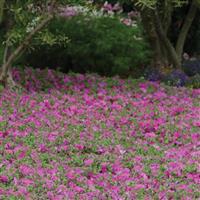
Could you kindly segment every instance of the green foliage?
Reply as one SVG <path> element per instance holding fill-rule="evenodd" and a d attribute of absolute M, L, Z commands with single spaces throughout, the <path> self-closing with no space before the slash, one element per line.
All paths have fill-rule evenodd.
<path fill-rule="evenodd" d="M 30 52 L 25 54 L 25 63 L 35 67 L 59 67 L 62 71 L 66 72 L 70 70 L 77 72 L 96 72 L 105 75 L 113 75 L 115 74 L 126 75 L 139 69 L 141 69 L 141 65 L 148 61 L 148 49 L 145 41 L 141 37 L 141 29 L 139 26 L 129 27 L 121 23 L 118 19 L 106 17 L 96 18 L 78 16 L 69 20 L 58 18 L 53 21 L 50 24 L 47 31 L 54 35 L 61 35 L 65 34 L 71 41 L 66 45 L 62 44 L 58 46 L 57 44 L 49 45 L 42 44 L 41 46 L 35 45 L 35 51 Z"/>
<path fill-rule="evenodd" d="M 19 45 L 24 39 L 27 35 L 29 33 L 37 26 L 45 16 L 38 16 L 31 12 L 27 12 L 20 8 L 12 8 L 14 9 L 10 9 L 14 12 L 15 23 L 16 22 L 13 28 L 9 30 L 7 34 L 9 39 L 9 44 L 14 47 Z M 35 37 L 33 39 L 29 46 L 30 49 L 32 49 L 34 45 L 32 46 L 33 42 L 35 44 L 42 44 L 51 45 L 55 44 L 60 45 L 60 43 L 65 43 L 66 45 L 69 41 L 65 34 L 60 35 L 62 34 L 55 35 L 48 31 L 48 29 L 44 28 L 43 29 L 43 30 L 37 33 Z"/>
<path fill-rule="evenodd" d="M 2 35 L 1 42 L 3 38 L 3 47 L 4 49 L 7 43 L 10 47 L 14 49 L 22 43 L 29 33 L 30 33 L 50 14 L 49 10 L 53 0 L 38 1 L 29 0 L 11 1 L 5 1 L 1 0 L 0 3 L 0 23 L 3 18 L 5 25 L 3 25 L 1 32 Z M 48 29 L 44 28 L 36 34 L 31 39 L 29 46 L 29 50 L 33 48 L 32 43 L 37 44 L 35 43 L 41 44 L 52 45 L 56 44 L 59 45 L 65 43 L 66 45 L 69 41 L 65 34 L 59 35 L 54 35 L 48 32 Z M 75 0 L 57 0 L 54 8 L 56 12 L 52 12 L 56 16 L 58 11 L 57 11 L 59 7 L 69 5 L 81 5 L 86 7 L 90 5 L 87 1 L 83 0 L 73 1 Z M 9 28 L 7 27 L 7 23 L 10 23 Z M 2 61 L 1 51 L 0 57 Z"/>
<path fill-rule="evenodd" d="M 135 1 L 135 4 L 141 6 L 142 8 L 147 7 L 153 9 L 154 9 L 156 5 L 162 2 L 163 1 L 157 0 L 139 0 Z M 181 7 L 185 4 L 189 2 L 186 0 L 171 0 L 169 1 L 164 1 L 167 3 L 171 2 L 169 3 L 173 4 L 174 7 Z"/>
<path fill-rule="evenodd" d="M 196 88 L 200 88 L 200 74 L 198 74 L 194 75 L 192 78 L 191 76 L 188 82 L 187 81 L 187 86 L 191 88 L 198 89 Z"/>

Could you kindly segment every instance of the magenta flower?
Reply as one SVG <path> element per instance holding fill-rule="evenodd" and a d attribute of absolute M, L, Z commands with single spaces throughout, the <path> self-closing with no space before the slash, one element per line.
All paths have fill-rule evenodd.
<path fill-rule="evenodd" d="M 60 8 L 60 12 L 59 15 L 65 17 L 69 17 L 67 18 L 75 16 L 78 14 L 76 8 L 72 6 L 66 6 L 68 7 L 64 7 Z"/>
<path fill-rule="evenodd" d="M 8 176 L 2 175 L 0 175 L 0 182 L 3 183 L 7 183 L 9 180 Z"/>
<path fill-rule="evenodd" d="M 90 166 L 93 162 L 93 159 L 88 159 L 84 161 L 84 163 L 86 166 Z"/>
<path fill-rule="evenodd" d="M 199 148 L 200 142 L 199 109 L 198 104 L 200 96 L 200 90 L 189 90 L 185 88 L 169 88 L 157 83 L 141 81 L 137 84 L 130 79 L 121 79 L 117 77 L 108 78 L 93 74 L 66 74 L 58 73 L 52 70 L 34 70 L 28 67 L 24 70 L 13 69 L 16 76 L 16 81 L 24 86 L 28 90 L 20 93 L 5 89 L 1 94 L 0 101 L 1 110 L 0 117 L 1 126 L 0 135 L 0 199 L 13 197 L 29 199 L 36 198 L 53 199 L 114 199 L 118 200 L 129 199 L 136 199 L 141 196 L 145 199 L 172 199 L 176 198 L 186 200 L 199 198 L 198 194 L 200 180 L 199 175 L 200 167 L 199 162 L 200 152 Z"/>
<path fill-rule="evenodd" d="M 84 145 L 80 144 L 76 144 L 75 147 L 77 150 L 83 150 L 84 149 Z"/>

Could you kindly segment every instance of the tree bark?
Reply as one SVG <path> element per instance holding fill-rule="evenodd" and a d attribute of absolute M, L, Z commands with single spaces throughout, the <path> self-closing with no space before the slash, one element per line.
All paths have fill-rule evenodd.
<path fill-rule="evenodd" d="M 158 11 L 159 17 L 163 27 L 163 29 L 167 36 L 167 34 L 171 24 L 172 14 L 173 10 L 173 6 L 171 5 L 174 3 L 168 0 L 162 0 L 164 1 L 159 1 L 158 6 L 157 4 L 158 8 L 157 7 Z"/>
<path fill-rule="evenodd" d="M 159 38 L 155 29 L 154 23 L 153 20 L 153 12 L 151 9 L 145 8 L 146 9 L 142 10 L 141 15 L 142 22 L 145 33 L 146 36 L 151 48 L 153 52 L 153 59 L 151 65 L 154 67 L 158 68 L 162 65 L 164 56 L 163 58 Z"/>
<path fill-rule="evenodd" d="M 192 2 L 187 15 L 184 22 L 180 32 L 178 38 L 176 45 L 176 51 L 179 59 L 181 62 L 183 51 L 184 46 L 187 35 L 193 21 L 197 12 L 197 8 L 196 3 L 197 2 L 193 1 Z"/>
<path fill-rule="evenodd" d="M 180 63 L 178 63 L 178 61 L 175 50 L 173 46 L 167 37 L 167 33 L 170 21 L 170 16 L 168 16 L 168 22 L 163 25 L 161 21 L 161 19 L 156 19 L 155 16 L 155 10 L 152 10 L 147 8 L 143 10 L 142 10 L 141 14 L 142 22 L 144 29 L 146 32 L 147 38 L 149 41 L 151 48 L 153 51 L 153 61 L 151 65 L 159 69 L 164 68 L 166 68 L 173 64 L 174 65 L 179 68 Z M 173 55 L 174 59 L 172 61 L 172 57 Z"/>
<path fill-rule="evenodd" d="M 29 43 L 35 34 L 41 30 L 53 17 L 53 15 L 49 15 L 48 17 L 43 20 L 30 32 L 24 40 L 16 49 L 13 53 L 10 54 L 5 63 L 3 63 L 2 69 L 0 77 L 0 82 L 5 86 L 10 85 L 12 88 L 13 84 L 13 81 L 10 81 L 10 77 L 9 73 L 8 73 L 11 67 L 11 65 L 13 62 L 20 54 L 29 44 Z"/>
<path fill-rule="evenodd" d="M 2 23 L 3 19 L 4 8 L 5 0 L 0 0 L 0 25 Z"/>
<path fill-rule="evenodd" d="M 57 1 L 58 0 L 52 0 L 49 7 L 50 9 L 47 14 L 46 18 L 45 18 L 29 33 L 18 47 L 12 52 L 10 52 L 9 40 L 7 40 L 7 42 L 4 54 L 4 62 L 1 68 L 0 79 L 0 83 L 5 87 L 7 86 L 12 87 L 16 86 L 16 85 L 12 77 L 11 70 L 11 65 L 15 60 L 27 47 L 36 33 L 38 33 L 43 27 L 47 25 L 50 20 L 53 19 L 54 15 L 56 9 L 55 9 Z"/>
<path fill-rule="evenodd" d="M 181 70 L 181 64 L 182 58 L 181 58 L 183 51 L 185 41 L 190 27 L 197 11 L 198 5 L 200 8 L 200 0 L 192 0 L 191 5 L 188 12 L 176 43 L 175 45 L 173 44 L 168 36 L 169 29 L 171 24 L 171 19 L 174 9 L 171 1 L 167 0 L 158 0 L 155 9 L 146 8 L 142 9 L 137 7 L 141 14 L 143 27 L 146 31 L 146 35 L 152 49 L 154 53 L 153 55 L 154 65 L 159 67 L 159 63 L 163 67 L 173 66 L 173 68 Z"/>
<path fill-rule="evenodd" d="M 170 59 L 174 68 L 181 69 L 181 64 L 180 60 L 179 60 L 176 52 L 175 49 L 170 41 L 167 36 L 162 26 L 157 10 L 154 11 L 155 27 L 157 32 L 159 36 L 161 42 L 164 46 L 167 52 L 168 56 Z"/>

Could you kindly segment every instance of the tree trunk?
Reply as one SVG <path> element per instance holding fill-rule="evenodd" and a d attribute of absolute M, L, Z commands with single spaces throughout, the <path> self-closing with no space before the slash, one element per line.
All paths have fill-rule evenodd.
<path fill-rule="evenodd" d="M 193 21 L 195 17 L 197 11 L 197 7 L 195 1 L 192 1 L 190 8 L 186 17 L 183 25 L 179 34 L 178 39 L 176 45 L 176 51 L 179 59 L 181 62 L 183 51 L 183 49 L 187 35 Z"/>
<path fill-rule="evenodd" d="M 14 82 L 11 77 L 12 77 L 10 72 L 9 72 L 11 69 L 11 65 L 15 60 L 21 53 L 25 49 L 26 49 L 34 35 L 42 29 L 53 17 L 53 15 L 49 15 L 48 17 L 43 20 L 30 32 L 21 44 L 17 47 L 15 51 L 10 54 L 6 60 L 6 61 L 7 62 L 3 63 L 1 72 L 0 77 L 0 82 L 4 87 L 8 86 L 11 87 L 15 86 Z M 5 53 L 6 55 L 6 52 Z"/>
<path fill-rule="evenodd" d="M 143 26 L 145 33 L 146 36 L 151 48 L 153 52 L 153 59 L 151 65 L 154 67 L 159 68 L 161 64 L 162 66 L 163 60 L 162 62 L 163 58 L 161 50 L 161 48 L 158 36 L 155 30 L 154 23 L 152 19 L 152 14 L 153 16 L 152 10 L 148 9 L 144 9 L 141 13 L 141 17 Z"/>
<path fill-rule="evenodd" d="M 157 1 L 156 8 L 153 9 L 147 8 L 142 9 L 137 7 L 141 14 L 142 22 L 148 40 L 152 50 L 153 50 L 153 63 L 152 61 L 154 67 L 163 68 L 167 68 L 171 66 L 176 69 L 181 70 L 181 66 L 183 49 L 187 34 L 197 11 L 197 7 L 200 6 L 200 0 L 192 0 L 190 8 L 186 17 L 175 46 L 173 44 L 168 36 L 169 29 L 171 24 L 171 19 L 172 13 L 174 9 L 172 1 L 165 0 L 161 1 Z"/>
<path fill-rule="evenodd" d="M 181 69 L 181 63 L 175 50 L 175 49 L 170 41 L 167 36 L 163 29 L 159 16 L 156 10 L 155 10 L 154 14 L 155 24 L 156 30 L 159 36 L 160 40 L 164 46 L 168 54 L 168 58 L 170 59 L 172 64 L 174 68 L 179 69 Z"/>
<path fill-rule="evenodd" d="M 54 15 L 54 14 L 56 11 L 56 6 L 57 0 L 52 0 L 50 3 L 49 10 L 45 18 L 30 32 L 14 51 L 10 53 L 11 48 L 9 45 L 9 39 L 7 40 L 4 55 L 4 61 L 5 61 L 2 66 L 0 72 L 1 70 L 0 77 L 0 83 L 5 87 L 7 86 L 12 88 L 12 87 L 16 86 L 16 85 L 12 77 L 11 70 L 11 66 L 12 64 L 18 56 L 20 56 L 27 47 L 31 41 L 34 36 L 44 27 L 46 26 L 51 19 L 53 19 Z"/>
<path fill-rule="evenodd" d="M 142 22 L 145 31 L 150 45 L 152 50 L 153 50 L 153 61 L 152 63 L 153 67 L 160 68 L 166 68 L 172 65 L 178 68 L 180 67 L 180 63 L 178 61 L 177 56 L 175 50 L 167 37 L 168 25 L 165 21 L 165 31 L 163 28 L 160 19 L 158 25 L 158 19 L 155 18 L 155 10 L 152 10 L 147 8 L 147 9 L 142 10 L 141 14 Z"/>
<path fill-rule="evenodd" d="M 5 88 L 7 84 L 8 85 L 11 87 L 17 86 L 16 85 L 15 80 L 14 82 L 12 75 L 11 70 L 12 69 L 8 68 L 8 71 L 6 75 L 5 74 L 7 72 L 3 71 L 3 68 L 1 69 L 0 82 Z M 6 46 L 4 51 L 3 64 L 4 65 L 7 61 L 12 52 L 11 50 L 11 46 L 9 44 L 9 38 L 6 42 Z M 4 73 L 4 77 L 2 77 L 2 76 Z"/>
<path fill-rule="evenodd" d="M 4 22 L 4 28 L 6 33 L 12 28 L 13 24 L 13 20 L 11 15 L 9 11 L 8 10 L 4 11 L 2 10 L 4 10 L 5 0 L 0 0 L 1 5 L 0 3 L 1 8 L 0 9 L 2 9 L 0 15 L 1 13 L 1 20 L 5 19 Z M 7 61 L 12 52 L 12 48 L 10 44 L 10 38 L 8 37 L 6 41 L 6 42 L 3 58 L 3 66 Z M 1 81 L 1 83 L 5 88 L 6 84 L 8 84 L 14 86 L 15 86 L 15 83 L 12 77 L 12 74 L 10 69 L 8 69 L 7 79 L 5 83 L 5 81 Z M 1 74 L 0 77 L 3 73 L 3 69 L 0 70 Z"/>
<path fill-rule="evenodd" d="M 0 24 L 1 24 L 3 20 L 3 16 L 4 8 L 5 0 L 0 0 Z"/>

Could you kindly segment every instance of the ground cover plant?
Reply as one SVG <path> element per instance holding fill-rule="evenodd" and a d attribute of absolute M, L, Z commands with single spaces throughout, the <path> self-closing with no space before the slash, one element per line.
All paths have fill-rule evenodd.
<path fill-rule="evenodd" d="M 50 70 L 33 70 L 27 67 L 25 70 L 13 69 L 13 78 L 25 87 L 27 91 L 14 92 L 10 90 L 2 89 L 0 96 L 0 199 L 50 199 L 54 200 L 65 199 L 100 199 L 104 200 L 111 199 L 119 200 L 130 199 L 180 199 L 187 200 L 200 198 L 200 161 L 200 89 L 195 89 L 168 87 L 156 82 L 148 82 L 143 80 L 121 79 L 117 77 L 107 78 L 89 74 L 63 74 Z"/>

